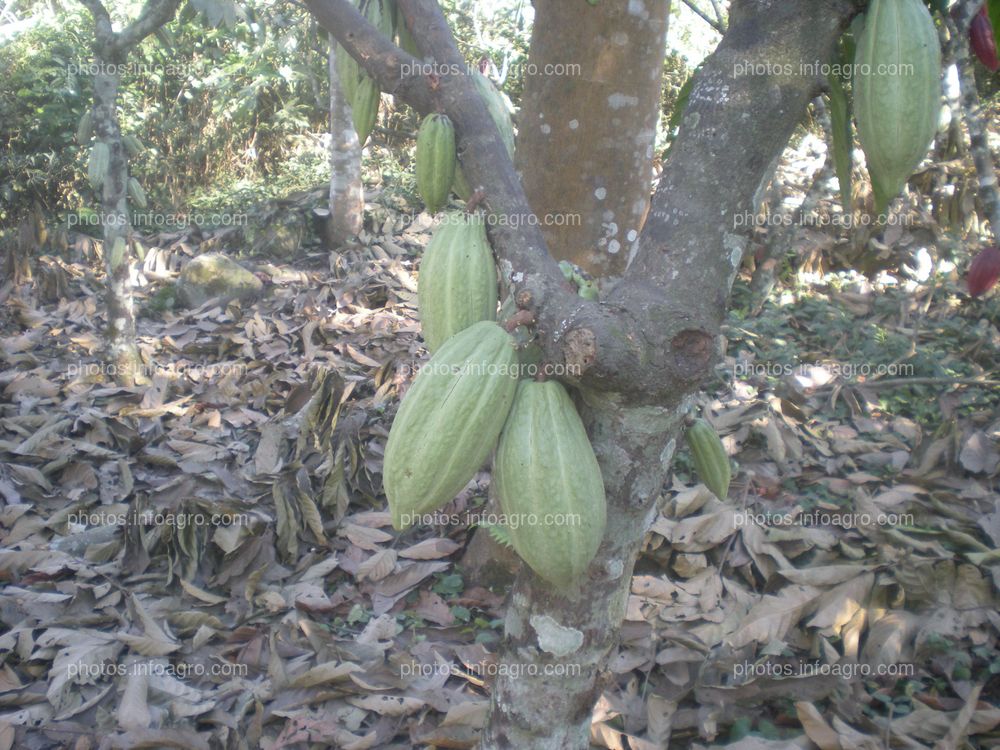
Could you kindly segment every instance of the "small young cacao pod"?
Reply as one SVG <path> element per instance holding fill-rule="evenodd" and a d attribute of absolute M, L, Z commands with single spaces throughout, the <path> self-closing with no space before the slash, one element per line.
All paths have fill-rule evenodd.
<path fill-rule="evenodd" d="M 556 381 L 539 382 L 522 379 L 502 433 L 494 462 L 493 476 L 501 509 L 514 549 L 539 577 L 559 589 L 566 589 L 579 581 L 599 548 L 606 525 L 606 499 L 601 471 L 580 416 L 564 387 Z"/>
<path fill-rule="evenodd" d="M 143 209 L 147 208 L 147 198 L 145 192 L 135 176 L 129 178 L 127 186 L 127 190 L 130 200 L 134 203 L 137 208 Z"/>
<path fill-rule="evenodd" d="M 88 166 L 88 180 L 94 190 L 98 190 L 102 186 L 108 171 L 110 156 L 108 145 L 102 141 L 98 141 L 92 145 L 90 152 Z"/>
<path fill-rule="evenodd" d="M 78 144 L 83 144 L 89 141 L 93 135 L 92 120 L 92 108 L 88 108 L 79 120 L 78 127 L 76 133 L 76 140 Z"/>
<path fill-rule="evenodd" d="M 722 501 L 727 497 L 731 478 L 730 462 L 720 438 L 712 427 L 703 419 L 697 419 L 687 430 L 686 438 L 690 447 L 699 479 Z"/>
<path fill-rule="evenodd" d="M 435 213 L 446 204 L 453 183 L 457 163 L 454 127 L 447 115 L 435 113 L 424 118 L 418 133 L 416 149 L 416 175 L 417 189 L 429 213 Z"/>
<path fill-rule="evenodd" d="M 352 104 L 352 114 L 353 122 L 360 146 L 364 145 L 374 127 L 376 121 L 381 98 L 381 92 L 376 82 L 368 76 L 362 76 L 355 92 Z"/>

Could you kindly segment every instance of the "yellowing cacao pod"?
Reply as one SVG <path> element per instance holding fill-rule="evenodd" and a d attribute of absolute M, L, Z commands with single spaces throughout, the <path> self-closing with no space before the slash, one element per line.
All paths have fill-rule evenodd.
<path fill-rule="evenodd" d="M 108 171 L 110 156 L 108 145 L 102 141 L 98 141 L 92 145 L 90 152 L 88 166 L 88 180 L 94 190 L 99 189 L 103 183 Z"/>
<path fill-rule="evenodd" d="M 138 208 L 143 209 L 147 208 L 147 200 L 146 195 L 141 185 L 135 177 L 130 177 L 127 184 L 127 190 L 129 198 Z"/>
<path fill-rule="evenodd" d="M 79 121 L 76 133 L 76 141 L 81 144 L 88 142 L 91 138 L 93 133 L 92 122 L 92 108 L 88 108 L 84 113 Z"/>
<path fill-rule="evenodd" d="M 727 496 L 731 480 L 731 466 L 723 445 L 715 430 L 704 419 L 698 419 L 688 428 L 686 437 L 690 447 L 699 479 L 707 487 L 720 499 L 724 500 Z"/>
<path fill-rule="evenodd" d="M 416 149 L 416 176 L 417 188 L 428 212 L 435 213 L 446 204 L 449 192 L 454 181 L 457 159 L 456 155 L 454 127 L 447 115 L 435 113 L 424 118 L 418 133 Z"/>
<path fill-rule="evenodd" d="M 521 380 L 502 433 L 494 462 L 493 476 L 502 513 L 514 549 L 538 576 L 559 589 L 565 589 L 579 581 L 599 548 L 606 524 L 606 501 L 602 475 L 582 421 L 565 388 L 556 381 L 541 382 Z"/>
<path fill-rule="evenodd" d="M 383 481 L 395 529 L 404 529 L 418 521 L 417 515 L 433 512 L 449 502 L 472 479 L 494 447 L 510 408 L 517 382 L 517 357 L 512 337 L 495 322 L 483 321 L 468 327 L 446 341 L 419 373 L 404 397 L 391 427 L 384 458 Z"/>
<path fill-rule="evenodd" d="M 421 261 L 418 285 L 418 306 L 424 340 L 432 354 L 453 335 L 479 321 L 495 320 L 498 300 L 498 282 L 494 260 L 482 218 L 459 212 L 449 212 L 434 232 Z"/>
<path fill-rule="evenodd" d="M 359 145 L 363 146 L 375 125 L 380 101 L 380 90 L 376 82 L 368 76 L 363 76 L 357 87 L 352 104 L 352 113 L 353 123 L 359 139 Z"/>
<path fill-rule="evenodd" d="M 891 200 L 901 192 L 907 180 L 925 156 L 937 130 L 941 105 L 941 53 L 937 34 L 931 15 L 921 0 L 872 0 L 866 15 L 863 30 L 857 43 L 855 58 L 854 94 L 855 116 L 860 141 L 866 157 L 878 210 L 883 212 Z"/>

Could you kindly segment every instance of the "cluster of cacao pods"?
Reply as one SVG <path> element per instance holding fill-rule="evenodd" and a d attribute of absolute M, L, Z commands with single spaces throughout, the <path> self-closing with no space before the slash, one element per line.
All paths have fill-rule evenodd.
<path fill-rule="evenodd" d="M 361 70 L 359 65 L 343 46 L 338 45 L 335 55 L 334 63 L 344 96 L 351 106 L 353 124 L 361 146 L 365 144 L 374 127 L 376 121 L 381 99 L 381 92 L 376 82 Z M 390 39 L 395 37 L 397 25 L 396 20 L 397 10 L 394 3 L 389 0 L 361 0 L 359 8 L 369 23 Z"/>
<path fill-rule="evenodd" d="M 982 64 L 992 72 L 1000 71 L 1000 59 L 998 53 L 995 32 L 985 4 L 972 20 L 969 31 L 970 47 Z"/>
<path fill-rule="evenodd" d="M 883 212 L 890 201 L 902 191 L 906 181 L 925 156 L 937 130 L 941 105 L 941 57 L 937 34 L 932 17 L 921 0 L 872 0 L 865 17 L 863 29 L 857 41 L 855 57 L 854 106 L 858 134 L 866 159 L 878 210 Z"/>

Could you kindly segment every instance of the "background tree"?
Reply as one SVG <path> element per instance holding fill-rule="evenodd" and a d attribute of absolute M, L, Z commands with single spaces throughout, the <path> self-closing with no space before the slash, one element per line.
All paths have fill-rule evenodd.
<path fill-rule="evenodd" d="M 98 165 L 100 181 L 100 211 L 105 251 L 108 361 L 120 383 L 131 384 L 141 379 L 141 362 L 135 341 L 136 331 L 131 279 L 131 236 L 128 203 L 129 170 L 127 153 L 118 119 L 117 106 L 122 72 L 129 59 L 129 54 L 140 41 L 171 20 L 181 0 L 148 1 L 135 21 L 119 32 L 114 31 L 112 19 L 107 9 L 100 0 L 81 0 L 92 15 L 94 23 L 94 101 L 92 125 L 96 140 L 93 148 L 102 150 L 107 163 Z"/>

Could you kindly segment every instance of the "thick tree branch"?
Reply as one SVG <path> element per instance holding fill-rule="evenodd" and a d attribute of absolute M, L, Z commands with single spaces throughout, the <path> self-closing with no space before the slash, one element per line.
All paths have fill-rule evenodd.
<path fill-rule="evenodd" d="M 518 177 L 482 100 L 477 95 L 440 9 L 433 0 L 398 0 L 409 27 L 421 29 L 420 45 L 429 63 L 423 68 L 369 25 L 347 0 L 305 0 L 315 16 L 384 88 L 422 112 L 446 111 L 456 127 L 460 160 L 471 185 L 484 187 L 490 237 L 504 276 L 509 280 L 519 307 L 533 311 L 547 360 L 568 372 L 567 380 L 588 388 L 621 393 L 629 401 L 669 403 L 704 377 L 714 357 L 714 340 L 745 241 L 732 230 L 738 212 L 752 210 L 755 194 L 820 84 L 821 78 L 803 66 L 830 61 L 837 36 L 863 0 L 745 0 L 733 3 L 729 32 L 700 75 L 645 228 L 632 247 L 633 261 L 625 280 L 602 303 L 587 302 L 565 290 L 556 262 L 549 256 Z M 778 64 L 778 74 L 759 71 Z"/>
<path fill-rule="evenodd" d="M 147 0 L 138 17 L 117 35 L 116 44 L 122 49 L 131 48 L 171 20 L 180 4 L 181 0 Z"/>

